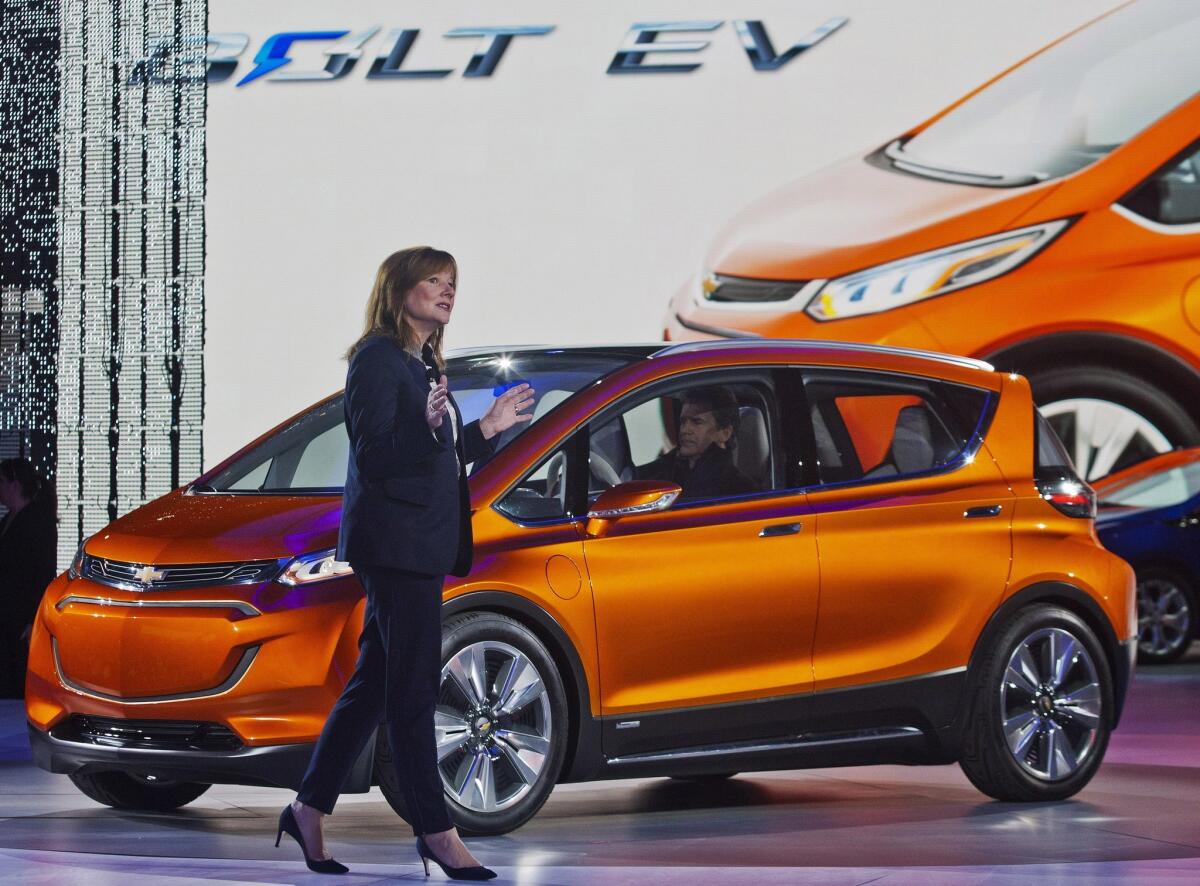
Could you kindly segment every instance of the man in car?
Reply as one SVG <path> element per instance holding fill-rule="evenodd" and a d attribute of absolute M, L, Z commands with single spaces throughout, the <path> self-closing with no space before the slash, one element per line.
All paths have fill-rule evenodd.
<path fill-rule="evenodd" d="M 755 484 L 736 466 L 733 457 L 739 413 L 737 400 L 726 388 L 715 386 L 688 390 L 683 396 L 679 421 L 676 447 L 648 464 L 636 469 L 636 479 L 666 480 L 682 486 L 681 499 L 703 499 L 733 496 L 755 491 Z"/>

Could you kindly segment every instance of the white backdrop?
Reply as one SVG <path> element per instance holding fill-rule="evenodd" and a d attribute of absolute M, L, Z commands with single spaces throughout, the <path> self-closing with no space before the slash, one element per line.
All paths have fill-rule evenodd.
<path fill-rule="evenodd" d="M 729 216 L 758 195 L 849 154 L 866 153 L 1049 41 L 1119 4 L 1116 0 L 611 0 L 596 2 L 419 0 L 210 0 L 210 32 L 243 32 L 251 38 L 233 78 L 209 87 L 205 467 L 279 421 L 341 386 L 346 366 L 339 357 L 361 329 L 363 307 L 378 263 L 394 249 L 425 242 L 454 252 L 460 264 L 459 302 L 446 338 L 449 345 L 658 340 L 667 298 L 699 265 L 708 241 Z M 360 30 L 380 26 L 352 73 L 331 83 L 274 83 L 267 77 L 237 88 L 266 37 L 281 31 Z M 691 74 L 608 75 L 605 70 L 632 23 L 723 19 L 718 31 L 662 36 L 662 40 L 708 40 L 702 53 L 647 57 L 647 63 L 700 62 Z M 754 72 L 732 24 L 735 19 L 762 20 L 779 53 L 835 15 L 850 17 L 846 26 L 775 72 Z M 550 35 L 517 37 L 490 78 L 460 76 L 478 40 L 442 36 L 453 27 L 555 25 Z M 421 29 L 404 68 L 454 68 L 456 73 L 439 80 L 372 81 L 365 74 L 392 28 Z M 291 69 L 320 69 L 326 44 L 296 44 Z"/>

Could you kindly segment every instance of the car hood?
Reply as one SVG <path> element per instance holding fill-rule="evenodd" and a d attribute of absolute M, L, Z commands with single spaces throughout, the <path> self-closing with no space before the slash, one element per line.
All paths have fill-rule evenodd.
<path fill-rule="evenodd" d="M 734 218 L 717 239 L 708 256 L 708 268 L 727 275 L 795 280 L 829 278 L 931 249 L 996 233 L 1012 226 L 1059 185 L 1054 182 L 1015 189 L 958 185 L 883 169 L 857 156 L 808 176 L 762 198 Z"/>
<path fill-rule="evenodd" d="M 340 495 L 322 496 L 184 494 L 178 489 L 127 514 L 94 535 L 86 545 L 89 554 L 119 561 L 148 564 L 183 564 L 283 558 L 336 546 L 342 503 Z"/>

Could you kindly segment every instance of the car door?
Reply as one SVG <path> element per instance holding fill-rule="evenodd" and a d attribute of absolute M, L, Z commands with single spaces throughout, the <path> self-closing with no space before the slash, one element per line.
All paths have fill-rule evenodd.
<path fill-rule="evenodd" d="M 804 389 L 813 431 L 819 484 L 808 491 L 814 513 L 821 566 L 821 601 L 813 655 L 816 691 L 963 672 L 977 637 L 1003 596 L 1010 568 L 1013 494 L 981 443 L 996 399 L 992 392 L 925 378 L 875 371 L 804 369 Z"/>
<path fill-rule="evenodd" d="M 589 424 L 592 498 L 621 480 L 646 479 L 651 466 L 681 450 L 677 424 L 697 393 L 717 389 L 732 393 L 738 414 L 727 445 L 738 468 L 751 486 L 693 495 L 687 491 L 666 511 L 626 516 L 611 522 L 603 536 L 586 536 L 583 545 L 595 603 L 605 750 L 608 756 L 782 733 L 790 726 L 785 705 L 757 705 L 762 698 L 786 699 L 811 690 L 810 648 L 816 615 L 818 576 L 815 542 L 805 495 L 788 487 L 773 385 L 767 373 L 707 372 L 686 376 L 634 395 Z"/>

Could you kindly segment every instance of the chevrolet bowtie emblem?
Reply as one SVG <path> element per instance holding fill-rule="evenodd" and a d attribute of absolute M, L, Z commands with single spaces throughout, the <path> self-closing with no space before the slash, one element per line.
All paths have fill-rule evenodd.
<path fill-rule="evenodd" d="M 142 585 L 150 585 L 152 582 L 162 580 L 165 576 L 164 572 L 156 569 L 152 566 L 143 566 L 135 572 L 133 577 L 139 581 Z"/>

